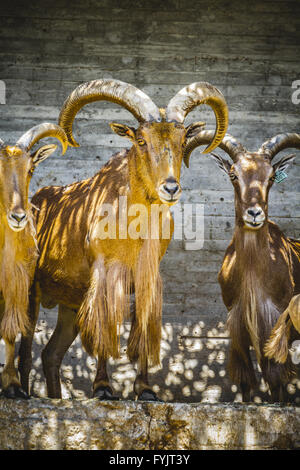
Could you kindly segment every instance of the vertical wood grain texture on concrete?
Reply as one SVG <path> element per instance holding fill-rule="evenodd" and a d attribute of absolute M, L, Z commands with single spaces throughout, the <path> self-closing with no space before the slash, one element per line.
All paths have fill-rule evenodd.
<path fill-rule="evenodd" d="M 227 100 L 230 113 L 229 131 L 252 151 L 266 139 L 280 132 L 299 132 L 300 106 L 292 103 L 292 83 L 300 78 L 300 1 L 293 1 L 183 0 L 98 0 L 76 1 L 58 0 L 32 1 L 2 0 L 0 14 L 0 79 L 6 84 L 6 105 L 0 104 L 0 137 L 11 144 L 28 128 L 43 121 L 56 122 L 63 100 L 78 84 L 95 78 L 112 77 L 129 82 L 142 89 L 160 106 L 164 106 L 180 88 L 194 81 L 208 81 L 220 88 Z M 164 338 L 162 344 L 162 369 L 156 371 L 153 379 L 162 398 L 173 400 L 200 401 L 212 396 L 219 401 L 238 399 L 238 392 L 228 379 L 226 369 L 228 338 L 225 328 L 226 316 L 217 281 L 217 273 L 234 227 L 233 191 L 230 183 L 209 157 L 197 149 L 191 156 L 190 170 L 182 169 L 183 203 L 204 204 L 205 224 L 203 250 L 187 251 L 185 241 L 176 240 L 172 242 L 162 263 L 164 286 Z M 108 123 L 114 121 L 134 124 L 132 116 L 126 111 L 111 103 L 96 103 L 85 107 L 78 115 L 74 125 L 75 133 L 81 145 L 79 149 L 71 149 L 62 157 L 57 154 L 39 166 L 31 185 L 31 194 L 44 185 L 64 185 L 93 175 L 114 152 L 129 145 L 127 141 L 111 133 Z M 270 215 L 290 236 L 299 237 L 300 157 L 289 171 L 289 177 L 273 188 L 270 198 Z M 78 339 L 68 354 L 62 371 L 66 396 L 89 396 L 95 361 L 85 356 Z M 40 351 L 55 323 L 56 311 L 41 311 L 36 337 L 34 369 L 32 377 L 35 394 L 45 394 L 40 362 Z M 111 363 L 114 385 L 123 396 L 130 396 L 134 371 L 123 356 L 119 362 Z M 208 107 L 204 106 L 192 112 L 186 122 L 205 119 L 208 128 L 214 125 L 214 118 Z M 290 387 L 292 400 L 300 396 L 299 383 L 296 379 Z M 258 401 L 266 397 L 263 383 L 257 394 Z M 124 335 L 128 334 L 128 325 L 124 325 Z"/>

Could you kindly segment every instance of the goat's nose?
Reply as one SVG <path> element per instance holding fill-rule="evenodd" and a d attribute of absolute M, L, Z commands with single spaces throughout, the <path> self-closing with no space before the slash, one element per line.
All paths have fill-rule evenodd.
<path fill-rule="evenodd" d="M 262 210 L 257 208 L 251 208 L 253 209 L 248 209 L 247 212 L 249 215 L 255 218 L 261 214 L 262 212 Z"/>
<path fill-rule="evenodd" d="M 179 190 L 179 185 L 175 179 L 167 179 L 163 186 L 164 190 L 168 193 L 173 197 Z"/>
<path fill-rule="evenodd" d="M 12 212 L 10 215 L 12 219 L 16 220 L 19 223 L 23 221 L 26 217 L 26 213 L 25 212 L 21 212 L 15 213 L 17 212 Z"/>

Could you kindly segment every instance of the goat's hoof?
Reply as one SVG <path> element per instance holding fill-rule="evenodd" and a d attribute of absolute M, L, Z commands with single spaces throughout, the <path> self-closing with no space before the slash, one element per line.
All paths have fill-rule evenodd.
<path fill-rule="evenodd" d="M 139 394 L 137 399 L 141 401 L 149 401 L 162 402 L 162 400 L 158 398 L 158 397 L 155 392 L 150 389 L 145 389 Z"/>
<path fill-rule="evenodd" d="M 119 397 L 113 395 L 112 390 L 110 387 L 106 386 L 101 386 L 96 389 L 93 394 L 93 398 L 96 398 L 100 400 L 119 400 Z"/>
<path fill-rule="evenodd" d="M 17 398 L 25 399 L 29 399 L 30 397 L 28 393 L 20 387 L 16 385 L 11 385 L 5 389 L 2 390 L 2 395 L 6 398 L 16 399 Z"/>

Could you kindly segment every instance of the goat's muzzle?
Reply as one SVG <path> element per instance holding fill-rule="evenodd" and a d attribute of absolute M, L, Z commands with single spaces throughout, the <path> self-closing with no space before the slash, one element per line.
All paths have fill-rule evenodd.
<path fill-rule="evenodd" d="M 249 208 L 245 210 L 243 217 L 244 223 L 247 229 L 256 230 L 260 229 L 264 224 L 266 218 L 265 213 L 260 206 L 256 205 L 254 206 Z"/>
<path fill-rule="evenodd" d="M 24 229 L 28 221 L 27 213 L 21 210 L 16 210 L 18 211 L 10 211 L 7 215 L 8 224 L 10 228 L 14 231 L 20 231 Z"/>
<path fill-rule="evenodd" d="M 161 201 L 170 205 L 176 204 L 181 195 L 182 190 L 180 185 L 175 178 L 171 177 L 169 177 L 160 184 L 158 190 L 158 194 Z"/>

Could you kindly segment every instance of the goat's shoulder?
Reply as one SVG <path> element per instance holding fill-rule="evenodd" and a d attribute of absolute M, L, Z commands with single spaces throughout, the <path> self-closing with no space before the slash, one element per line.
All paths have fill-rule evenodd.
<path fill-rule="evenodd" d="M 286 239 L 286 238 L 283 232 L 280 228 L 274 221 L 268 220 L 268 228 L 270 235 L 279 239 L 283 239 L 282 238 Z"/>
<path fill-rule="evenodd" d="M 289 252 L 289 242 L 287 237 L 275 222 L 269 220 L 268 223 L 269 240 L 270 246 L 276 250 L 281 249 L 288 250 Z"/>
<path fill-rule="evenodd" d="M 31 201 L 34 210 L 35 209 L 40 208 L 44 201 L 49 199 L 53 200 L 57 200 L 59 198 L 61 191 L 63 188 L 60 186 L 45 186 L 37 191 L 32 198 Z"/>
<path fill-rule="evenodd" d="M 113 155 L 107 163 L 102 167 L 98 173 L 94 178 L 96 186 L 106 193 L 109 200 L 105 202 L 112 202 L 112 200 L 120 195 L 124 195 L 129 184 L 128 152 L 129 151 L 125 149 Z"/>
<path fill-rule="evenodd" d="M 233 270 L 235 265 L 236 257 L 236 252 L 234 239 L 232 239 L 228 246 L 226 250 L 220 270 L 218 274 L 218 280 L 221 285 L 226 283 L 230 277 L 230 274 Z"/>
<path fill-rule="evenodd" d="M 124 188 L 128 182 L 128 168 L 127 151 L 122 151 L 112 156 L 108 162 L 92 177 L 63 186 L 47 186 L 42 188 L 36 192 L 31 201 L 33 206 L 35 217 L 40 218 L 41 214 L 45 212 L 57 212 L 60 208 L 79 207 L 87 202 L 89 202 L 93 199 L 101 198 L 102 202 L 112 202 L 118 194 L 124 192 Z"/>

